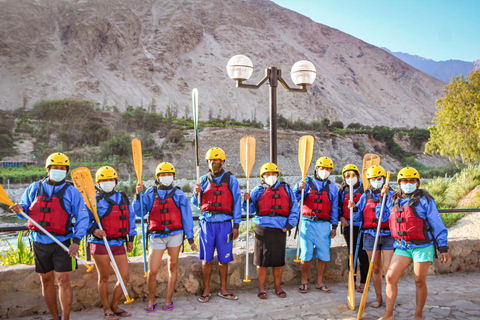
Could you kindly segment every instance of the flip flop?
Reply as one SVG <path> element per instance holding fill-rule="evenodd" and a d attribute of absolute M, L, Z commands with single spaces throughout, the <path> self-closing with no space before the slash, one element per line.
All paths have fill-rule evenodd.
<path fill-rule="evenodd" d="M 356 290 L 356 292 L 361 293 L 365 292 L 364 291 L 364 287 L 358 287 Z"/>
<path fill-rule="evenodd" d="M 277 295 L 281 298 L 286 298 L 287 295 L 286 292 L 282 290 L 283 291 L 276 292 Z"/>
<path fill-rule="evenodd" d="M 173 310 L 174 304 L 173 300 L 171 303 L 172 304 L 166 305 L 168 304 L 164 304 L 164 306 L 162 308 L 163 311 L 169 311 Z"/>
<path fill-rule="evenodd" d="M 209 295 L 201 295 L 200 299 L 199 297 L 198 300 L 201 303 L 205 303 L 209 302 L 209 301 L 211 297 L 211 293 L 207 294 Z"/>
<path fill-rule="evenodd" d="M 257 294 L 258 298 L 263 299 L 267 299 L 267 297 L 268 297 L 266 292 L 265 291 L 261 291 Z"/>
<path fill-rule="evenodd" d="M 105 319 L 110 320 L 116 320 L 118 319 L 114 313 L 104 313 L 104 315 Z"/>
<path fill-rule="evenodd" d="M 224 298 L 224 299 L 233 300 L 238 300 L 238 296 L 237 298 L 234 294 L 230 293 L 225 294 L 221 294 L 221 292 L 218 292 L 217 296 Z"/>
<path fill-rule="evenodd" d="M 113 313 L 118 317 L 130 317 L 132 314 L 122 309 L 119 310 L 121 311 L 115 312 Z"/>
<path fill-rule="evenodd" d="M 156 303 L 153 305 L 147 306 L 145 309 L 146 312 L 148 313 L 152 313 L 156 311 L 157 303 Z"/>
<path fill-rule="evenodd" d="M 305 284 L 301 284 L 299 287 L 299 292 L 302 293 L 307 293 L 308 291 L 308 284 L 304 283 Z"/>
<path fill-rule="evenodd" d="M 317 290 L 321 290 L 321 291 L 329 293 L 330 291 L 331 293 L 331 289 L 330 289 L 325 285 L 324 285 L 320 287 L 316 287 Z"/>

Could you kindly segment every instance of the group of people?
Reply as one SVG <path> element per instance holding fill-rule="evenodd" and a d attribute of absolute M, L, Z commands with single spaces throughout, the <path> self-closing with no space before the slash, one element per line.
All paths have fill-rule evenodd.
<path fill-rule="evenodd" d="M 392 319 L 399 278 L 412 260 L 417 290 L 417 310 L 414 319 L 421 319 L 427 294 L 426 275 L 435 253 L 435 244 L 444 262 L 448 261 L 447 232 L 431 195 L 420 187 L 420 175 L 415 168 L 403 168 L 398 174 L 399 189 L 395 192 L 386 184 L 386 171 L 380 166 L 373 166 L 366 171 L 370 187 L 364 191 L 358 168 L 350 163 L 341 170 L 344 180 L 339 190 L 329 177 L 335 165 L 330 158 L 322 156 L 316 161 L 314 174 L 292 187 L 279 180 L 280 170 L 274 163 L 264 163 L 260 170 L 261 183 L 242 197 L 238 181 L 232 173 L 224 170 L 225 152 L 219 148 L 210 148 L 205 155 L 209 170 L 195 186 L 190 202 L 202 210 L 199 223 L 199 256 L 202 261 L 203 291 L 197 301 L 205 304 L 211 300 L 210 278 L 215 251 L 219 265 L 220 285 L 219 297 L 235 301 L 239 298 L 227 289 L 228 263 L 233 260 L 233 242 L 238 236 L 242 213 L 248 205 L 255 225 L 254 257 L 258 278 L 258 298 L 265 300 L 268 296 L 265 285 L 268 268 L 272 267 L 275 295 L 286 299 L 287 293 L 280 287 L 285 259 L 287 233 L 300 223 L 301 279 L 299 291 L 306 294 L 309 289 L 309 268 L 315 251 L 317 276 L 315 288 L 324 292 L 332 291 L 322 282 L 326 264 L 330 259 L 330 245 L 340 221 L 347 245 L 350 246 L 349 228 L 353 228 L 354 243 L 360 241 L 359 259 L 360 281 L 357 291 L 363 292 L 375 240 L 377 225 L 381 224 L 372 275 L 377 299 L 370 306 L 379 307 L 383 304 L 382 287 L 382 252 L 383 256 L 383 270 L 386 280 L 386 311 L 383 320 Z M 89 233 L 90 250 L 98 272 L 98 290 L 106 319 L 112 320 L 132 315 L 118 306 L 122 293 L 119 281 L 115 285 L 111 301 L 108 300 L 108 281 L 110 273 L 110 259 L 102 238 L 106 237 L 124 284 L 129 280 L 127 253 L 132 250 L 135 236 L 135 216 L 148 215 L 147 233 L 149 238 L 148 270 L 147 281 L 149 296 L 145 312 L 155 312 L 157 308 L 156 296 L 157 276 L 165 249 L 168 255 L 168 288 L 162 308 L 165 312 L 174 308 L 173 294 L 177 277 L 177 266 L 180 249 L 185 236 L 193 251 L 198 250 L 194 240 L 192 211 L 187 196 L 173 184 L 176 172 L 175 168 L 170 162 L 161 162 L 155 169 L 155 185 L 144 192 L 144 184 L 137 184 L 135 198 L 131 204 L 126 194 L 115 190 L 118 185 L 118 175 L 114 168 L 104 165 L 94 174 L 97 185 L 97 210 L 103 229 L 99 227 L 78 190 L 66 178 L 70 168 L 70 160 L 63 153 L 53 153 L 46 159 L 47 178 L 30 184 L 18 203 L 9 208 L 16 213 L 23 211 L 70 248 L 67 253 L 51 239 L 29 222 L 30 237 L 33 241 L 36 272 L 40 275 L 43 295 L 53 320 L 69 319 L 72 300 L 70 272 L 75 268 L 79 242 Z M 58 283 L 62 317 L 58 310 L 54 280 Z M 386 197 L 386 205 L 380 222 L 380 203 L 382 197 Z M 353 212 L 354 226 L 350 226 L 350 212 Z M 353 199 L 349 198 L 353 187 Z"/>

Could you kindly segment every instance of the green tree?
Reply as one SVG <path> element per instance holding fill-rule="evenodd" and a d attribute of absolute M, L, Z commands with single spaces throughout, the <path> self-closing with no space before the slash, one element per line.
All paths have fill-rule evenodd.
<path fill-rule="evenodd" d="M 452 158 L 462 157 L 463 161 L 480 161 L 480 71 L 473 71 L 467 78 L 463 76 L 452 78 L 449 84 L 445 86 L 445 96 L 437 100 L 436 105 L 437 110 L 435 118 L 432 121 L 434 125 L 429 128 L 430 132 L 430 138 L 426 146 L 426 152 L 432 154 L 438 154 Z"/>

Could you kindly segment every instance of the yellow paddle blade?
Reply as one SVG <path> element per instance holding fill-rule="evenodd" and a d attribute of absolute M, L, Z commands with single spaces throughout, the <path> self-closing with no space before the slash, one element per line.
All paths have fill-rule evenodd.
<path fill-rule="evenodd" d="M 302 181 L 304 181 L 311 163 L 313 154 L 314 142 L 314 137 L 310 135 L 304 135 L 306 136 L 302 136 L 299 140 L 299 150 L 298 157 L 299 161 L 300 169 L 302 173 Z"/>
<path fill-rule="evenodd" d="M 252 136 L 246 136 L 241 138 L 240 143 L 240 154 L 241 164 L 246 176 L 246 180 L 248 180 L 253 167 L 255 161 L 255 157 L 256 139 Z"/>
<path fill-rule="evenodd" d="M 6 192 L 0 184 L 0 202 L 6 204 L 10 206 L 14 205 L 13 201 L 10 199 Z"/>
<path fill-rule="evenodd" d="M 141 141 L 136 138 L 132 140 L 132 149 L 133 159 L 135 171 L 137 178 L 138 183 L 142 183 L 142 172 L 143 168 L 142 153 Z"/>
<path fill-rule="evenodd" d="M 98 217 L 96 203 L 96 195 L 95 188 L 92 176 L 90 170 L 86 167 L 79 167 L 72 171 L 71 176 L 75 186 L 80 192 L 84 201 L 87 206 L 93 213 L 96 221 L 98 222 L 100 221 Z"/>
<path fill-rule="evenodd" d="M 362 180 L 364 187 L 365 191 L 369 186 L 369 182 L 366 175 L 367 171 L 371 166 L 376 165 L 380 165 L 380 160 L 381 162 L 380 156 L 377 155 L 372 153 L 369 153 L 364 155 L 363 161 L 362 174 Z"/>
<path fill-rule="evenodd" d="M 355 284 L 353 266 L 353 254 L 350 254 L 349 258 L 350 262 L 350 268 L 348 278 L 348 307 L 352 310 L 356 309 L 355 308 Z"/>
<path fill-rule="evenodd" d="M 370 282 L 373 269 L 373 262 L 370 262 L 368 273 L 365 285 L 363 295 L 362 293 L 362 298 L 359 306 L 359 310 L 357 316 L 357 320 L 361 319 L 363 316 L 364 311 L 365 309 L 367 297 L 369 286 L 369 282 Z"/>

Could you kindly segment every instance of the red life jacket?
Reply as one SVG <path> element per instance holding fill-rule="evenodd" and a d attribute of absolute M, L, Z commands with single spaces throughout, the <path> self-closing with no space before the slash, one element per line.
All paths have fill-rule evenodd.
<path fill-rule="evenodd" d="M 233 195 L 229 188 L 231 172 L 226 172 L 221 179 L 220 183 L 215 183 L 210 172 L 207 177 L 208 183 L 206 190 L 202 192 L 201 197 L 202 204 L 201 207 L 202 212 L 209 212 L 213 214 L 222 214 L 233 215 Z"/>
<path fill-rule="evenodd" d="M 104 199 L 108 202 L 109 206 L 105 214 L 101 218 L 101 223 L 103 228 L 107 235 L 106 236 L 108 240 L 113 240 L 126 239 L 129 232 L 129 220 L 130 214 L 128 206 L 129 202 L 128 197 L 121 191 L 121 199 L 119 204 L 103 193 L 103 194 L 97 196 L 97 203 L 102 199 Z"/>
<path fill-rule="evenodd" d="M 257 210 L 257 214 L 260 216 L 281 216 L 288 217 L 290 213 L 291 204 L 289 196 L 285 188 L 285 183 L 281 182 L 277 188 L 266 188 L 263 193 L 258 199 L 256 204 Z"/>
<path fill-rule="evenodd" d="M 69 182 L 65 182 L 64 186 L 57 191 L 49 198 L 47 194 L 44 190 L 42 181 L 40 181 L 36 194 L 35 200 L 31 205 L 29 209 L 28 215 L 40 225 L 54 235 L 66 235 L 71 233 L 71 221 L 70 216 L 66 210 L 63 198 L 66 190 L 72 184 Z M 29 221 L 27 223 L 28 229 L 33 231 L 42 232 L 34 224 Z"/>
<path fill-rule="evenodd" d="M 307 216 L 314 217 L 315 220 L 330 221 L 330 215 L 332 204 L 329 197 L 329 185 L 332 181 L 328 180 L 324 187 L 319 191 L 317 190 L 315 185 L 311 179 L 309 179 L 309 192 L 304 199 L 303 204 L 303 211 L 302 216 Z"/>
<path fill-rule="evenodd" d="M 348 221 L 350 218 L 350 208 L 348 208 L 348 201 L 350 200 L 350 196 L 349 187 L 347 186 L 344 190 L 344 196 L 342 209 L 343 217 L 345 217 Z M 360 199 L 360 198 L 364 192 L 363 185 L 361 189 L 360 187 L 356 192 L 353 193 L 353 201 L 357 204 Z M 358 210 L 355 206 L 354 211 Z"/>
<path fill-rule="evenodd" d="M 148 229 L 150 233 L 168 234 L 174 231 L 183 230 L 182 216 L 179 208 L 173 199 L 173 197 L 177 188 L 173 188 L 170 192 L 165 195 L 165 199 L 161 199 L 158 194 L 156 186 L 153 189 L 153 205 L 150 211 L 149 216 L 149 224 Z M 168 227 L 168 231 L 164 230 Z"/>
<path fill-rule="evenodd" d="M 417 244 L 427 243 L 431 242 L 428 233 L 429 229 L 426 220 L 420 218 L 415 208 L 419 203 L 419 199 L 412 198 L 403 205 L 405 206 L 400 206 L 400 200 L 398 197 L 394 203 L 390 215 L 389 220 L 391 235 L 394 238 Z"/>
<path fill-rule="evenodd" d="M 381 198 L 375 199 L 371 191 L 372 190 L 366 190 L 366 204 L 363 211 L 363 229 L 376 229 L 378 225 L 378 219 L 376 216 L 376 207 L 381 203 Z M 382 222 L 380 228 L 383 229 L 389 229 L 389 223 L 387 220 L 386 222 Z"/>

